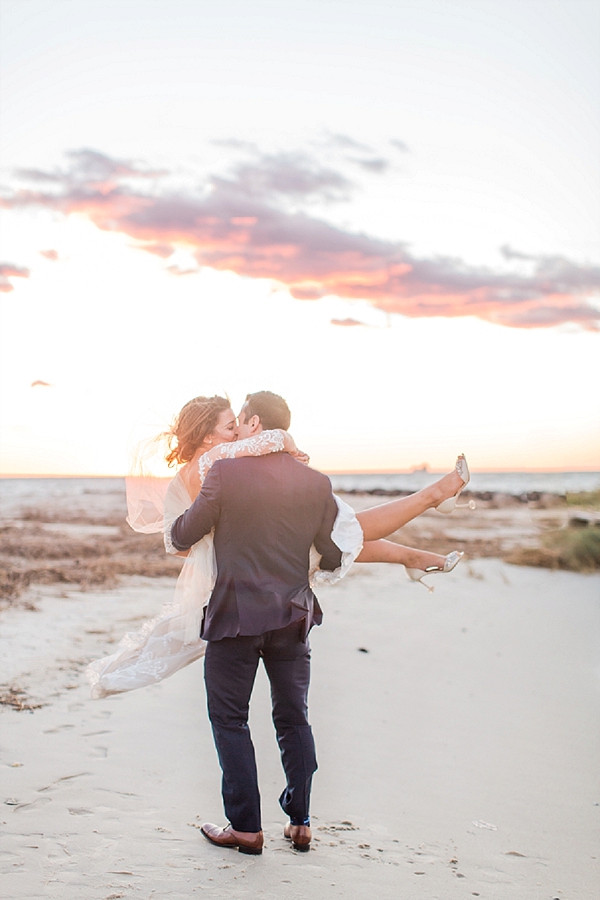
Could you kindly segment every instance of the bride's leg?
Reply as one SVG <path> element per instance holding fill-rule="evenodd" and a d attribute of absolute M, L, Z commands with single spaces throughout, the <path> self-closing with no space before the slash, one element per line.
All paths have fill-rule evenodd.
<path fill-rule="evenodd" d="M 443 568 L 446 558 L 445 556 L 409 547 L 385 540 L 367 541 L 355 562 L 384 562 L 400 564 L 406 567 L 423 570 L 432 566 Z"/>
<path fill-rule="evenodd" d="M 362 528 L 366 542 L 380 539 L 388 536 L 428 509 L 436 507 L 444 500 L 455 495 L 460 490 L 464 483 L 457 471 L 455 470 L 431 485 L 407 497 L 400 498 L 357 513 L 357 518 Z"/>

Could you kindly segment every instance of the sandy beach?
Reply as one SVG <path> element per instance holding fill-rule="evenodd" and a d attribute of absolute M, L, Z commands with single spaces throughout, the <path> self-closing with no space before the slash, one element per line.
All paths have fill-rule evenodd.
<path fill-rule="evenodd" d="M 592 900 L 599 887 L 600 787 L 598 774 L 599 576 L 514 566 L 492 555 L 472 553 L 451 575 L 431 577 L 435 594 L 409 582 L 400 566 L 355 566 L 344 582 L 319 591 L 326 619 L 312 634 L 313 674 L 310 702 L 320 768 L 315 778 L 312 809 L 315 838 L 310 854 L 297 855 L 282 838 L 283 815 L 276 801 L 283 785 L 264 672 L 259 674 L 250 717 L 261 779 L 266 849 L 262 857 L 252 858 L 209 845 L 197 830 L 202 821 L 223 822 L 218 766 L 205 707 L 200 661 L 160 684 L 105 700 L 93 701 L 83 672 L 88 661 L 112 651 L 125 631 L 134 629 L 170 598 L 175 580 L 165 574 L 124 576 L 113 588 L 33 582 L 2 615 L 2 812 L 4 894 L 15 899 L 106 900 L 197 896 L 243 898 L 398 898 L 432 900 L 479 897 L 489 900 Z M 414 528 L 438 542 L 443 528 L 448 551 L 479 521 L 478 540 L 523 542 L 533 520 L 531 510 L 509 507 L 450 517 L 424 516 Z M 106 539 L 105 524 L 51 523 L 60 541 Z M 34 526 L 22 520 L 23 534 Z"/>

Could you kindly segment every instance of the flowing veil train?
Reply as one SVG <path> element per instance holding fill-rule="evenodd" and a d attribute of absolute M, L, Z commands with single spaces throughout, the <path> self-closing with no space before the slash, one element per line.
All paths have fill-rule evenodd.
<path fill-rule="evenodd" d="M 212 534 L 208 534 L 190 549 L 177 580 L 172 600 L 165 604 L 156 617 L 145 623 L 139 631 L 126 634 L 113 654 L 93 662 L 87 667 L 87 675 L 92 687 L 92 698 L 97 699 L 160 681 L 202 656 L 205 651 L 205 643 L 199 636 L 203 610 L 210 596 L 216 575 Z M 192 500 L 180 476 L 176 475 L 168 486 L 146 476 L 131 476 L 126 481 L 129 513 L 127 520 L 134 530 L 144 533 L 161 532 L 192 504 Z"/>

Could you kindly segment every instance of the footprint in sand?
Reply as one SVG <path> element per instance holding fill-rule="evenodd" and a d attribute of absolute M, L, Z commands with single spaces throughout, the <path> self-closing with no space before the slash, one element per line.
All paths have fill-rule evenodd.
<path fill-rule="evenodd" d="M 88 755 L 89 757 L 96 758 L 107 758 L 108 754 L 108 748 L 99 746 L 93 748 Z"/>
<path fill-rule="evenodd" d="M 14 812 L 20 812 L 24 810 L 28 811 L 38 809 L 48 803 L 52 802 L 52 798 L 48 797 L 41 797 L 29 803 L 21 803 L 15 806 L 14 807 Z"/>
<path fill-rule="evenodd" d="M 87 772 L 77 773 L 72 775 L 64 776 L 60 778 L 46 786 L 38 790 L 38 794 L 39 793 L 55 790 L 60 786 L 62 782 L 70 781 L 77 778 L 91 775 L 93 773 Z"/>

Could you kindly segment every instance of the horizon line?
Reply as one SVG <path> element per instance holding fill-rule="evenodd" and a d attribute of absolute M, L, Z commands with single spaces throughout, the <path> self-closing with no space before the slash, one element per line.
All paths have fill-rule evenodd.
<path fill-rule="evenodd" d="M 564 468 L 488 468 L 474 469 L 470 467 L 471 474 L 544 474 L 593 473 L 600 474 L 600 468 L 596 467 Z M 121 478 L 132 477 L 126 474 L 76 473 L 0 473 L 0 480 L 17 479 L 42 479 L 46 478 L 59 479 L 94 479 Z M 330 475 L 385 475 L 442 474 L 448 470 L 424 469 L 322 469 L 323 474 Z M 167 475 L 165 476 L 143 476 L 161 479 L 166 479 L 174 476 Z"/>

